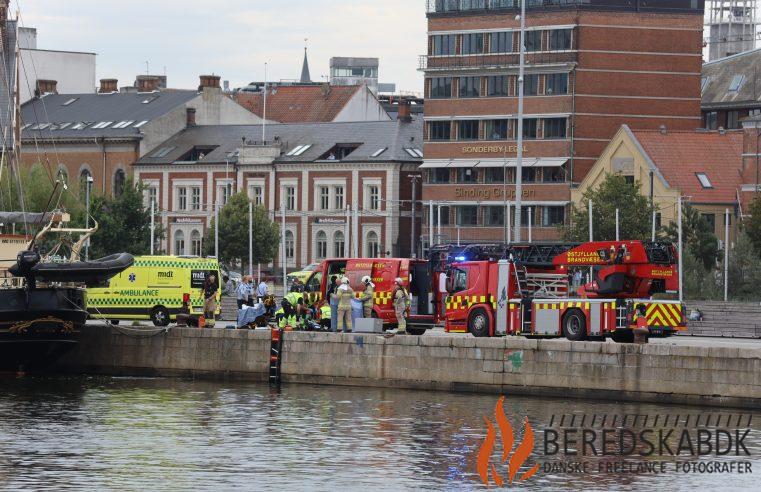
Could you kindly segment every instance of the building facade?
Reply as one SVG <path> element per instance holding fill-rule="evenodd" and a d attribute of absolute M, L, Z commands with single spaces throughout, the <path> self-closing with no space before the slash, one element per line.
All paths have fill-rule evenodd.
<path fill-rule="evenodd" d="M 553 240 L 567 220 L 571 186 L 582 181 L 622 123 L 634 128 L 657 129 L 661 124 L 673 129 L 693 129 L 700 125 L 700 79 L 703 14 L 703 0 L 676 0 L 660 2 L 573 1 L 528 3 L 525 40 L 526 66 L 524 89 L 523 231 L 521 237 L 537 240 Z M 428 53 L 421 57 L 420 69 L 425 73 L 425 123 L 424 202 L 435 203 L 435 221 L 424 218 L 423 238 L 429 237 L 428 224 L 434 222 L 440 241 L 469 240 L 503 240 L 507 238 L 505 203 L 512 207 L 515 200 L 517 89 L 520 36 L 518 2 L 483 0 L 475 2 L 428 0 Z"/>
<path fill-rule="evenodd" d="M 703 120 L 702 125 L 707 130 L 728 129 L 740 129 L 742 125 L 741 120 L 749 116 L 756 116 L 761 114 L 761 85 L 758 80 L 761 69 L 761 49 L 754 49 L 703 64 L 701 83 L 702 99 L 701 107 Z"/>
<path fill-rule="evenodd" d="M 280 124 L 261 126 L 200 126 L 189 128 L 162 144 L 156 151 L 141 158 L 135 166 L 135 176 L 147 187 L 146 200 L 157 203 L 167 236 L 161 248 L 172 254 L 201 254 L 204 236 L 213 217 L 215 206 L 222 207 L 233 193 L 246 193 L 255 205 L 263 205 L 279 224 L 285 216 L 285 262 L 288 269 L 295 269 L 325 258 L 350 256 L 365 257 L 410 255 L 411 197 L 411 179 L 422 161 L 422 121 L 404 117 L 398 121 L 306 124 Z M 247 241 L 247 238 L 220 238 L 224 240 Z M 275 266 L 283 266 L 283 259 L 278 257 Z"/>

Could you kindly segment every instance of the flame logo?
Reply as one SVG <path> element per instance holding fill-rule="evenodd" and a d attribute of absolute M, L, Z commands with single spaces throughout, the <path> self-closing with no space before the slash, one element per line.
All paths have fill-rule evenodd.
<path fill-rule="evenodd" d="M 504 411 L 504 396 L 498 400 L 495 409 L 495 418 L 502 441 L 502 454 L 500 463 L 508 462 L 508 479 L 511 484 L 521 468 L 526 462 L 534 447 L 534 434 L 527 417 L 525 421 L 523 441 L 517 447 L 511 457 L 514 444 L 514 434 L 513 429 L 506 417 Z M 494 464 L 489 464 L 496 440 L 496 430 L 490 419 L 484 417 L 487 427 L 487 435 L 477 454 L 476 469 L 483 483 L 488 486 L 493 482 L 499 487 L 503 486 L 504 480 L 497 470 Z M 525 481 L 535 474 L 539 468 L 538 463 L 520 476 L 520 481 Z"/>

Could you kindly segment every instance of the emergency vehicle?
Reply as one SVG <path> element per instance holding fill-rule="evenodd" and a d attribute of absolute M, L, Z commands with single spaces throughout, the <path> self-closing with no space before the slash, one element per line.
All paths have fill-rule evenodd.
<path fill-rule="evenodd" d="M 633 340 L 633 329 L 644 311 L 650 335 L 666 336 L 685 329 L 684 307 L 680 301 L 666 299 L 677 295 L 679 286 L 676 252 L 671 243 L 639 241 L 606 241 L 580 244 L 474 245 L 458 248 L 442 246 L 432 256 L 432 276 L 446 274 L 445 327 L 446 332 L 471 332 L 474 336 L 515 335 L 558 337 L 564 336 L 570 340 L 600 340 L 610 335 L 616 341 L 625 342 Z M 587 278 L 586 282 L 572 282 L 582 274 Z"/>
<path fill-rule="evenodd" d="M 375 285 L 373 317 L 383 320 L 384 324 L 396 324 L 392 295 L 396 278 L 401 278 L 405 289 L 410 293 L 411 301 L 409 314 L 407 318 L 407 331 L 412 334 L 421 335 L 433 324 L 433 312 L 431 294 L 431 275 L 428 261 L 416 259 L 388 258 L 362 258 L 358 259 L 332 259 L 324 260 L 306 282 L 305 289 L 307 299 L 310 304 L 318 308 L 318 312 L 323 320 L 330 321 L 330 310 L 327 292 L 332 277 L 336 276 L 339 280 L 343 277 L 347 277 L 358 298 L 364 290 L 361 278 L 369 275 Z"/>
<path fill-rule="evenodd" d="M 202 290 L 206 277 L 214 273 L 221 287 L 217 294 L 217 317 L 220 312 L 220 299 L 222 282 L 218 260 L 211 258 L 168 256 L 136 256 L 132 266 L 109 280 L 108 286 L 103 288 L 89 288 L 87 292 L 88 308 L 91 318 L 112 320 L 113 323 L 122 320 L 150 320 L 157 326 L 166 326 L 175 319 L 183 304 L 183 300 L 187 298 L 191 314 L 203 314 L 203 297 Z"/>

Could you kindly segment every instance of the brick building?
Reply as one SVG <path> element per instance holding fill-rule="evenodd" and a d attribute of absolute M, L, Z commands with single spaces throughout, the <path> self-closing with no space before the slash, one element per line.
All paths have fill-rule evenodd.
<path fill-rule="evenodd" d="M 667 0 L 658 2 L 607 0 L 567 0 L 528 3 L 527 20 L 524 124 L 523 225 L 531 221 L 535 240 L 554 239 L 560 226 L 567 221 L 571 187 L 582 180 L 622 123 L 638 129 L 694 129 L 700 125 L 700 71 L 702 62 L 703 0 Z M 458 232 L 464 240 L 502 240 L 505 235 L 505 195 L 512 206 L 515 196 L 517 81 L 520 37 L 519 2 L 495 0 L 461 1 L 428 0 L 428 54 L 421 57 L 420 69 L 425 72 L 425 181 L 422 200 L 441 206 L 441 240 L 454 240 Z"/>
<path fill-rule="evenodd" d="M 756 116 L 761 114 L 761 85 L 758 80 L 761 75 L 761 49 L 756 49 L 713 61 L 703 65 L 701 82 L 703 127 L 710 130 L 716 130 L 721 127 L 727 129 L 738 129 L 742 127 L 741 120 L 749 116 Z"/>
<path fill-rule="evenodd" d="M 74 94 L 57 94 L 56 80 L 37 81 L 38 96 L 21 106 L 21 163 L 28 166 L 42 161 L 59 176 L 71 183 L 81 183 L 89 176 L 93 178 L 94 192 L 108 193 L 119 190 L 131 172 L 132 164 L 163 141 L 190 125 L 201 124 L 256 124 L 262 120 L 222 94 L 217 76 L 201 76 L 199 90 L 159 90 L 159 77 L 143 77 L 138 79 L 140 87 L 118 89 L 118 81 L 114 79 L 103 79 L 98 93 Z"/>
<path fill-rule="evenodd" d="M 264 141 L 261 126 L 199 126 L 187 128 L 138 161 L 135 167 L 135 177 L 147 186 L 146 200 L 154 200 L 159 206 L 167 236 L 162 248 L 173 254 L 200 254 L 204 235 L 214 213 L 214 204 L 224 205 L 231 194 L 245 191 L 255 204 L 264 206 L 278 222 L 285 208 L 287 267 L 292 270 L 327 257 L 360 256 L 409 255 L 412 186 L 410 176 L 415 174 L 422 160 L 422 120 L 402 117 L 397 121 L 338 123 L 284 124 L 267 125 Z M 247 238 L 220 238 L 224 240 L 247 241 Z"/>

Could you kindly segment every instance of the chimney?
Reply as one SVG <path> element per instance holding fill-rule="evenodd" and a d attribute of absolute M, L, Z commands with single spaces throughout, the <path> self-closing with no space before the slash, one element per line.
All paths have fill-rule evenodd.
<path fill-rule="evenodd" d="M 196 124 L 196 108 L 195 108 L 190 107 L 186 108 L 186 123 L 188 127 L 197 125 Z"/>
<path fill-rule="evenodd" d="M 666 135 L 667 133 L 667 127 L 664 125 L 660 125 L 659 127 L 659 131 L 662 135 Z"/>
<path fill-rule="evenodd" d="M 38 79 L 36 82 L 35 96 L 39 97 L 45 94 L 57 94 L 57 80 L 52 80 Z"/>
<path fill-rule="evenodd" d="M 112 93 L 118 91 L 118 79 L 100 79 L 100 86 L 99 93 Z"/>
<path fill-rule="evenodd" d="M 220 89 L 220 83 L 221 77 L 214 75 L 201 75 L 200 80 L 199 91 L 202 91 L 207 88 L 211 88 Z"/>
<path fill-rule="evenodd" d="M 721 135 L 725 135 L 726 133 L 726 131 L 724 127 L 723 126 L 719 126 L 718 129 L 718 133 Z"/>
<path fill-rule="evenodd" d="M 399 100 L 398 107 L 398 121 L 409 122 L 412 120 L 411 113 L 410 102 L 403 98 Z"/>
<path fill-rule="evenodd" d="M 137 86 L 138 92 L 153 92 L 159 90 L 159 77 L 155 76 L 147 75 L 138 75 L 137 78 Z"/>

